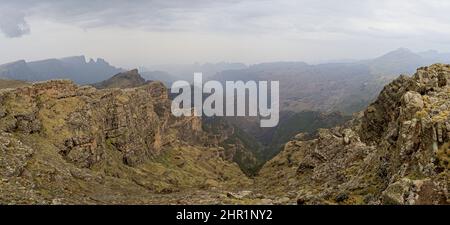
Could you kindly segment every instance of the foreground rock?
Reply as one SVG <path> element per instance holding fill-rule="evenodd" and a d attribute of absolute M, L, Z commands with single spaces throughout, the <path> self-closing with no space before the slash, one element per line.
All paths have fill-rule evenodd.
<path fill-rule="evenodd" d="M 449 204 L 450 132 L 450 65 L 436 65 L 420 68 L 413 77 L 401 76 L 385 87 L 376 101 L 345 126 L 320 130 L 317 139 L 306 141 L 299 139 L 288 142 L 281 153 L 263 167 L 257 181 L 257 185 L 263 193 L 276 196 L 285 193 L 296 194 L 297 204 Z"/>
<path fill-rule="evenodd" d="M 13 89 L 0 90 L 0 198 L 0 204 L 31 204 L 35 203 L 50 204 L 146 204 L 159 203 L 184 204 L 183 199 L 195 190 L 202 191 L 211 196 L 215 193 L 226 193 L 220 189 L 231 190 L 249 184 L 250 180 L 242 173 L 236 164 L 223 160 L 223 149 L 217 146 L 212 138 L 202 130 L 200 118 L 188 117 L 174 118 L 170 112 L 170 101 L 167 96 L 167 90 L 161 83 L 152 82 L 136 88 L 98 90 L 92 87 L 80 87 L 69 81 L 55 80 Z M 198 198 L 198 203 L 211 203 L 219 201 L 216 197 L 205 197 L 203 201 Z"/>

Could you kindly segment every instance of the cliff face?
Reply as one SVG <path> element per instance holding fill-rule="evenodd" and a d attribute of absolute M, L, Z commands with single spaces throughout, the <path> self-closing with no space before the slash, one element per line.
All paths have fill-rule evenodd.
<path fill-rule="evenodd" d="M 92 87 L 80 87 L 69 81 L 55 80 L 15 89 L 0 90 L 0 150 L 2 154 L 0 163 L 1 173 L 0 203 L 68 203 L 151 203 L 159 200 L 151 194 L 183 191 L 190 188 L 206 189 L 238 186 L 249 182 L 236 165 L 222 160 L 223 149 L 216 146 L 202 129 L 201 120 L 195 117 L 174 118 L 170 112 L 170 101 L 167 96 L 167 90 L 161 83 L 153 82 L 137 88 L 98 90 Z"/>
<path fill-rule="evenodd" d="M 449 184 L 450 134 L 450 65 L 436 65 L 420 68 L 413 77 L 401 76 L 385 87 L 376 101 L 345 126 L 320 130 L 317 140 L 304 141 L 301 135 L 286 144 L 284 150 L 276 157 L 267 163 L 260 172 L 257 183 L 263 192 L 273 195 L 284 194 L 302 204 L 332 204 L 336 203 L 345 204 L 449 204 L 448 188 Z"/>
<path fill-rule="evenodd" d="M 225 160 L 236 162 L 244 173 L 250 176 L 254 176 L 259 168 L 262 164 L 262 162 L 257 155 L 261 147 L 257 140 L 256 140 L 250 135 L 240 129 L 221 117 L 216 117 L 212 118 L 204 118 L 202 122 L 203 128 L 208 133 L 212 139 L 212 136 L 217 144 L 224 149 L 223 155 Z"/>

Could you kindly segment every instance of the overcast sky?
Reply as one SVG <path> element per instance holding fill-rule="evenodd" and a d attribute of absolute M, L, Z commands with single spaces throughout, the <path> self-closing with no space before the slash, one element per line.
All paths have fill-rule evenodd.
<path fill-rule="evenodd" d="M 115 65 L 126 67 L 134 67 L 143 65 L 174 63 L 213 62 L 222 61 L 252 63 L 272 61 L 305 61 L 310 62 L 335 59 L 368 58 L 376 56 L 400 47 L 406 47 L 416 51 L 431 49 L 450 52 L 450 1 L 444 0 L 288 0 L 224 0 L 220 1 L 200 0 L 136 0 L 132 1 L 104 0 L 0 0 L 0 64 L 21 59 L 31 60 L 74 55 L 86 55 L 90 57 L 101 57 Z"/>

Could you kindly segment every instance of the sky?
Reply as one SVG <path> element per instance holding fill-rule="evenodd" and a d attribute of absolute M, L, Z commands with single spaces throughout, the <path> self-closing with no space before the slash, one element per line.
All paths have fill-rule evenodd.
<path fill-rule="evenodd" d="M 372 58 L 401 47 L 405 47 L 415 51 L 434 49 L 444 52 L 450 52 L 450 1 L 444 0 L 274 0 L 224 0 L 220 1 L 202 0 L 136 0 L 132 1 L 116 0 L 0 0 L 0 64 L 21 59 L 28 61 L 49 58 L 56 58 L 75 55 L 85 55 L 93 58 L 102 57 L 114 65 L 128 68 L 158 64 L 186 64 L 198 62 L 241 62 L 249 64 L 274 61 L 300 61 L 313 62 L 340 59 L 357 59 Z"/>

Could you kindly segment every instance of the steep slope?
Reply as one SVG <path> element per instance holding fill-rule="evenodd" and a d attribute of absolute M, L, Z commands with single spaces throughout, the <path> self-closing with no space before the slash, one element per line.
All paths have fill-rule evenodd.
<path fill-rule="evenodd" d="M 330 128 L 339 125 L 343 124 L 351 118 L 350 116 L 345 116 L 338 112 L 328 113 L 324 113 L 313 111 L 303 111 L 305 112 L 294 113 L 290 115 L 287 115 L 285 119 L 281 120 L 279 124 L 272 132 L 273 132 L 270 136 L 269 142 L 265 142 L 266 148 L 264 152 L 266 160 L 270 159 L 277 154 L 281 150 L 285 143 L 290 140 L 300 132 L 304 133 L 304 138 L 312 138 L 317 135 L 318 129 L 325 128 Z"/>
<path fill-rule="evenodd" d="M 419 68 L 413 77 L 401 76 L 385 87 L 375 102 L 357 117 L 344 126 L 320 130 L 317 138 L 313 140 L 304 140 L 299 136 L 285 145 L 284 150 L 261 169 L 257 184 L 261 191 L 269 195 L 281 196 L 287 195 L 294 201 L 301 204 L 450 204 L 448 189 L 449 184 L 450 134 L 450 65 L 435 64 L 429 67 Z"/>
<path fill-rule="evenodd" d="M 129 88 L 141 86 L 145 84 L 146 84 L 146 80 L 139 74 L 137 69 L 135 69 L 130 71 L 117 74 L 110 78 L 104 81 L 94 84 L 92 85 L 95 87 L 99 89 L 114 88 Z"/>
<path fill-rule="evenodd" d="M 224 148 L 224 153 L 223 155 L 225 160 L 236 162 L 245 173 L 249 175 L 253 175 L 258 167 L 262 164 L 262 161 L 257 159 L 254 152 L 251 150 L 255 149 L 259 149 L 259 146 L 255 146 L 256 141 L 248 139 L 251 138 L 236 127 L 227 123 L 225 119 L 214 117 L 216 118 L 210 118 L 204 117 L 202 123 L 202 127 L 209 136 L 215 140 L 220 147 Z M 109 79 L 93 85 L 97 88 L 101 89 L 110 88 L 127 88 L 138 87 L 146 84 L 147 82 L 138 72 L 137 70 L 130 71 L 118 74 Z"/>
<path fill-rule="evenodd" d="M 202 122 L 204 130 L 215 137 L 218 143 L 218 145 L 224 149 L 224 158 L 227 160 L 232 161 L 237 163 L 243 172 L 250 176 L 255 175 L 259 168 L 264 163 L 261 151 L 262 147 L 258 141 L 250 135 L 231 123 L 227 120 L 221 117 L 214 117 L 210 118 L 204 118 Z"/>
<path fill-rule="evenodd" d="M 221 190 L 233 190 L 251 183 L 236 165 L 222 159 L 224 150 L 217 146 L 217 141 L 209 137 L 202 129 L 200 119 L 195 117 L 174 118 L 170 112 L 170 101 L 167 96 L 167 90 L 160 82 L 152 82 L 138 88 L 98 90 L 92 87 L 78 87 L 70 81 L 54 80 L 15 89 L 0 89 L 0 204 L 28 204 L 32 203 L 55 204 L 78 204 L 82 203 L 97 204 L 126 204 L 208 203 L 227 202 L 221 199 Z"/>
<path fill-rule="evenodd" d="M 281 112 L 278 126 L 271 128 L 260 128 L 259 117 L 225 117 L 221 123 L 225 123 L 227 127 L 231 127 L 236 131 L 236 135 L 231 136 L 230 140 L 225 139 L 224 143 L 231 143 L 232 140 L 243 143 L 244 148 L 238 148 L 242 151 L 248 154 L 242 154 L 254 158 L 252 163 L 243 165 L 249 171 L 257 172 L 264 163 L 272 158 L 280 152 L 285 143 L 301 132 L 306 133 L 304 138 L 313 138 L 316 134 L 318 129 L 323 128 L 328 128 L 343 124 L 351 118 L 351 116 L 346 116 L 337 112 L 329 113 L 325 113 L 314 111 L 305 111 L 297 113 L 289 112 Z M 238 162 L 239 166 L 243 164 Z M 218 129 L 220 131 L 225 129 Z"/>

